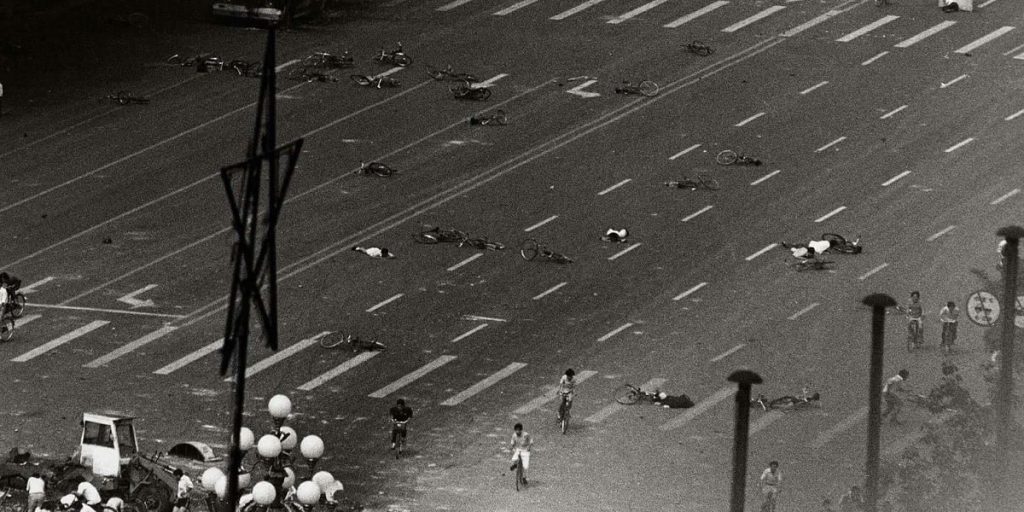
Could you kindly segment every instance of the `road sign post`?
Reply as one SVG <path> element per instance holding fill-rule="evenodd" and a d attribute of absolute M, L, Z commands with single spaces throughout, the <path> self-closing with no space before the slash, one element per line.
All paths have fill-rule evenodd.
<path fill-rule="evenodd" d="M 750 370 L 739 370 L 732 373 L 727 379 L 731 382 L 736 382 L 738 386 L 738 391 L 736 395 L 736 408 L 734 438 L 733 475 L 730 512 L 744 512 L 748 437 L 749 433 L 750 396 L 752 384 L 759 384 L 763 382 L 760 376 Z"/>
<path fill-rule="evenodd" d="M 1011 449 L 1009 436 L 1012 419 L 1013 381 L 1014 345 L 1014 316 L 1008 312 L 1002 319 L 1002 328 L 999 387 L 997 391 L 998 403 L 998 413 L 997 440 L 1001 453 L 1006 454 L 1010 453 Z M 1019 246 L 1020 238 L 1024 237 L 1024 228 L 1017 226 L 1009 226 L 998 229 L 997 235 L 1004 237 L 1006 241 L 1003 251 L 1004 285 L 1003 304 L 1015 304 L 1018 268 Z"/>
<path fill-rule="evenodd" d="M 867 512 L 873 512 L 877 511 L 878 487 L 878 477 L 880 462 L 881 391 L 882 387 L 884 344 L 885 308 L 896 306 L 897 302 L 890 295 L 880 294 L 873 294 L 864 298 L 862 303 L 872 308 L 870 368 L 868 392 L 869 403 L 865 474 L 866 478 L 865 487 L 865 503 Z"/>

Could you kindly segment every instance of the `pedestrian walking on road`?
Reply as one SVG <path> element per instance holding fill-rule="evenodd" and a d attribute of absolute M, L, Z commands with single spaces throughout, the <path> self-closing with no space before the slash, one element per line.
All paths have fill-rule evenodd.
<path fill-rule="evenodd" d="M 907 316 L 907 324 L 908 348 L 911 347 L 917 348 L 923 346 L 924 342 L 923 335 L 923 307 L 920 301 L 920 292 L 913 290 L 910 294 L 910 299 L 906 306 L 897 306 L 898 310 Z"/>
<path fill-rule="evenodd" d="M 901 424 L 897 417 L 902 407 L 902 400 L 897 394 L 904 391 L 904 383 L 909 377 L 909 371 L 905 369 L 901 369 L 898 374 L 886 380 L 882 390 L 883 397 L 886 407 L 881 416 L 883 420 L 891 414 L 890 420 L 892 424 L 896 425 Z"/>
<path fill-rule="evenodd" d="M 176 468 L 173 473 L 177 480 L 176 498 L 172 512 L 184 512 L 188 507 L 190 494 L 194 487 L 192 480 L 179 468 Z"/>
<path fill-rule="evenodd" d="M 777 503 L 777 496 L 780 490 L 781 479 L 780 465 L 778 461 L 771 461 L 768 466 L 762 473 L 759 480 L 760 489 L 764 498 L 760 510 L 763 512 L 775 512 Z"/>
<path fill-rule="evenodd" d="M 957 337 L 957 333 L 958 319 L 960 312 L 953 301 L 949 301 L 941 310 L 939 314 L 939 318 L 942 324 L 941 343 L 941 347 L 944 353 L 948 354 L 952 352 L 953 346 Z"/>
<path fill-rule="evenodd" d="M 41 478 L 40 473 L 34 472 L 27 481 L 26 489 L 28 493 L 26 512 L 36 512 L 36 509 L 41 507 L 45 499 L 45 481 Z"/>

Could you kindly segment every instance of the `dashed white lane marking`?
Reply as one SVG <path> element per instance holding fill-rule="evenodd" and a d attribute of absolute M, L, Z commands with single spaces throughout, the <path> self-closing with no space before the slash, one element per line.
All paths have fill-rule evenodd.
<path fill-rule="evenodd" d="M 819 223 L 845 210 L 846 208 L 845 206 L 841 206 L 818 218 L 813 222 Z"/>
<path fill-rule="evenodd" d="M 800 92 L 799 94 L 804 95 L 805 95 L 829 83 L 829 81 L 822 81 Z"/>
<path fill-rule="evenodd" d="M 626 329 L 634 325 L 634 323 L 627 323 L 613 330 L 597 339 L 598 342 L 602 342 L 607 340 Z"/>
<path fill-rule="evenodd" d="M 526 363 L 517 362 L 513 362 L 497 372 L 489 376 L 463 391 L 451 397 L 440 403 L 443 406 L 453 406 L 457 405 L 492 386 L 498 382 L 506 378 L 526 366 Z"/>
<path fill-rule="evenodd" d="M 894 45 L 895 47 L 902 48 L 906 48 L 957 23 L 953 21 L 944 21 Z"/>
<path fill-rule="evenodd" d="M 866 25 L 835 40 L 838 42 L 849 42 L 867 33 L 893 21 L 900 18 L 899 16 L 887 15 L 867 25 Z"/>
<path fill-rule="evenodd" d="M 484 321 L 503 322 L 507 322 L 507 319 L 498 318 L 494 317 L 488 317 L 477 315 L 466 314 L 461 317 L 462 320 L 475 321 Z"/>
<path fill-rule="evenodd" d="M 746 344 L 739 344 L 712 358 L 709 362 L 717 362 L 742 349 Z"/>
<path fill-rule="evenodd" d="M 996 205 L 1017 194 L 1020 192 L 1020 188 L 1016 188 L 994 200 L 989 205 Z"/>
<path fill-rule="evenodd" d="M 905 171 L 898 174 L 886 181 L 881 184 L 882 187 L 888 186 L 905 177 L 911 174 L 911 171 Z"/>
<path fill-rule="evenodd" d="M 831 428 L 821 433 L 811 442 L 810 447 L 814 449 L 820 449 L 837 435 L 851 428 L 858 423 L 866 418 L 868 411 L 868 407 L 862 407 L 848 416 Z"/>
<path fill-rule="evenodd" d="M 881 270 L 888 266 L 887 262 L 880 265 L 870 270 L 864 274 L 858 277 L 858 280 L 864 280 Z"/>
<path fill-rule="evenodd" d="M 774 13 L 784 9 L 786 7 L 784 6 L 775 5 L 767 8 L 751 16 L 721 30 L 724 32 L 731 33 L 758 21 Z"/>
<path fill-rule="evenodd" d="M 551 17 L 550 20 L 561 20 L 578 13 L 597 4 L 605 0 L 589 0 L 570 9 Z"/>
<path fill-rule="evenodd" d="M 373 392 L 368 395 L 373 398 L 382 398 L 402 388 L 427 374 L 428 373 L 456 359 L 456 356 L 444 355 L 435 359 L 427 364 L 389 384 L 388 385 Z"/>
<path fill-rule="evenodd" d="M 337 377 L 342 374 L 379 354 L 379 351 L 365 351 L 344 362 L 332 369 L 299 386 L 298 389 L 304 391 L 310 391 Z"/>
<path fill-rule="evenodd" d="M 625 179 L 601 191 L 597 195 L 601 196 L 606 194 L 630 182 L 632 179 Z"/>
<path fill-rule="evenodd" d="M 528 6 L 538 1 L 539 0 L 524 0 L 510 6 L 500 10 L 493 13 L 495 15 L 503 16 Z"/>
<path fill-rule="evenodd" d="M 400 298 L 405 294 L 399 293 L 373 306 L 366 310 L 366 312 L 372 312 Z"/>
<path fill-rule="evenodd" d="M 987 6 L 990 4 L 994 3 L 996 0 L 987 0 L 987 1 L 982 3 L 979 5 L 978 6 L 979 9 Z"/>
<path fill-rule="evenodd" d="M 247 379 L 295 354 L 311 346 L 318 344 L 320 339 L 330 334 L 330 331 L 324 331 L 312 337 L 302 340 L 280 350 L 256 363 L 249 366 L 246 370 L 245 375 Z M 234 380 L 236 376 L 230 376 L 223 379 L 226 383 Z"/>
<path fill-rule="evenodd" d="M 772 177 L 781 172 L 781 170 L 775 170 L 757 179 L 750 183 L 751 186 L 755 186 Z"/>
<path fill-rule="evenodd" d="M 605 407 L 584 419 L 587 423 L 597 423 L 602 421 L 613 414 L 629 406 L 625 406 L 616 402 Z M 641 385 L 640 389 L 647 391 L 658 389 L 664 383 L 666 379 L 660 378 L 653 378 Z"/>
<path fill-rule="evenodd" d="M 845 12 L 841 10 L 831 10 L 782 33 L 780 37 L 792 37 L 804 31 L 828 20 Z"/>
<path fill-rule="evenodd" d="M 531 226 L 524 229 L 525 232 L 529 232 L 538 228 L 549 222 L 554 220 L 558 218 L 558 215 L 553 215 Z"/>
<path fill-rule="evenodd" d="M 373 75 L 371 78 L 375 79 L 387 76 L 403 70 L 405 67 L 396 66 L 376 75 Z"/>
<path fill-rule="evenodd" d="M 616 17 L 608 21 L 609 24 L 618 24 L 654 8 L 670 0 L 652 0 L 652 1 Z"/>
<path fill-rule="evenodd" d="M 917 442 L 931 431 L 930 429 L 918 428 L 911 433 L 887 445 L 883 450 L 883 455 L 887 457 L 892 457 L 898 455 L 904 450 Z M 948 421 L 957 412 L 948 410 L 939 414 L 928 420 L 928 424 L 940 424 Z"/>
<path fill-rule="evenodd" d="M 521 416 L 529 413 L 545 404 L 555 400 L 558 396 L 558 386 L 551 386 L 548 391 L 513 411 L 513 414 Z M 577 384 L 581 383 L 597 373 L 596 371 L 588 370 L 583 370 L 575 374 L 574 380 Z"/>
<path fill-rule="evenodd" d="M 968 76 L 967 74 L 963 74 L 948 82 L 940 82 L 940 89 L 943 89 L 948 87 L 964 79 Z"/>
<path fill-rule="evenodd" d="M 772 243 L 745 258 L 746 261 L 750 261 L 774 248 L 779 245 L 776 243 Z"/>
<path fill-rule="evenodd" d="M 56 279 L 55 277 L 49 276 L 47 277 L 23 287 L 19 290 L 24 294 L 34 293 L 37 288 L 50 282 Z"/>
<path fill-rule="evenodd" d="M 483 252 L 477 253 L 446 269 L 448 271 L 453 271 L 483 256 Z"/>
<path fill-rule="evenodd" d="M 154 371 L 153 374 L 167 375 L 210 354 L 219 350 L 223 345 L 223 337 L 193 352 Z"/>
<path fill-rule="evenodd" d="M 642 245 L 642 243 L 635 243 L 615 254 L 607 258 L 610 261 L 614 260 L 638 247 Z"/>
<path fill-rule="evenodd" d="M 682 219 L 682 222 L 687 222 L 700 215 L 708 211 L 714 207 L 712 205 L 708 205 Z"/>
<path fill-rule="evenodd" d="M 1003 119 L 1006 121 L 1010 121 L 1022 115 L 1024 115 L 1024 109 L 1022 109 L 1010 115 Z"/>
<path fill-rule="evenodd" d="M 181 315 L 138 311 L 115 309 L 60 305 L 61 304 L 53 304 L 31 303 L 32 308 L 55 309 L 81 311 L 139 316 L 155 317 L 173 319 L 182 319 L 188 315 Z"/>
<path fill-rule="evenodd" d="M 745 119 L 734 125 L 736 127 L 741 127 L 756 119 L 765 115 L 765 112 L 760 112 Z"/>
<path fill-rule="evenodd" d="M 109 321 L 96 320 L 90 323 L 44 344 L 20 355 L 12 359 L 13 362 L 25 362 L 71 341 L 103 326 L 107 325 Z"/>
<path fill-rule="evenodd" d="M 470 2 L 472 0 L 457 0 L 441 6 L 436 9 L 438 11 L 448 11 Z"/>
<path fill-rule="evenodd" d="M 973 137 L 964 140 L 944 150 L 945 153 L 949 153 L 954 151 L 970 143 L 975 140 Z"/>
<path fill-rule="evenodd" d="M 1024 60 L 1024 52 L 1013 57 L 1016 60 Z"/>
<path fill-rule="evenodd" d="M 820 305 L 820 303 L 814 302 L 799 311 L 788 317 L 788 320 L 795 320 Z"/>
<path fill-rule="evenodd" d="M 736 393 L 736 386 L 727 386 L 718 390 L 710 396 L 671 420 L 661 425 L 658 429 L 665 431 L 676 429 L 681 427 L 699 415 L 702 414 L 721 401 L 732 396 Z"/>
<path fill-rule="evenodd" d="M 1013 30 L 1016 27 L 1010 26 L 1003 26 L 978 39 L 967 44 L 955 50 L 954 53 L 965 54 L 999 37 Z"/>
<path fill-rule="evenodd" d="M 22 328 L 29 323 L 35 321 L 43 316 L 39 314 L 34 314 L 32 315 L 26 315 L 16 320 L 16 328 Z"/>
<path fill-rule="evenodd" d="M 933 241 L 937 239 L 943 235 L 955 229 L 955 225 L 950 225 L 942 230 L 930 236 L 926 240 L 929 242 Z"/>
<path fill-rule="evenodd" d="M 765 428 L 783 417 L 784 413 L 780 411 L 775 410 L 764 413 L 759 419 L 750 424 L 749 435 L 752 435 Z"/>
<path fill-rule="evenodd" d="M 500 73 L 486 80 L 471 85 L 472 88 L 481 88 L 486 87 L 492 85 L 499 80 L 510 75 L 506 73 Z"/>
<path fill-rule="evenodd" d="M 842 136 L 815 150 L 816 153 L 821 152 L 843 141 L 848 137 Z"/>
<path fill-rule="evenodd" d="M 684 24 L 723 6 L 729 4 L 729 1 L 718 0 L 702 8 L 692 12 L 663 26 L 666 28 L 676 28 Z"/>
<path fill-rule="evenodd" d="M 903 105 L 899 107 L 890 111 L 880 117 L 880 119 L 887 119 L 891 117 L 897 113 L 907 108 L 909 106 L 907 105 Z"/>
<path fill-rule="evenodd" d="M 483 329 L 490 324 L 483 323 L 464 333 L 451 340 L 451 343 L 455 343 Z"/>
<path fill-rule="evenodd" d="M 1024 48 L 1024 44 L 1021 44 L 1007 51 L 1002 53 L 1003 56 L 1008 56 L 1019 51 Z M 4 155 L 0 154 L 0 158 Z"/>
<path fill-rule="evenodd" d="M 538 300 L 561 288 L 567 284 L 567 282 L 562 282 L 537 295 L 532 298 L 532 300 Z"/>
<path fill-rule="evenodd" d="M 686 297 L 702 288 L 707 285 L 707 282 L 702 282 L 676 296 L 671 300 L 676 301 Z"/>
<path fill-rule="evenodd" d="M 110 352 L 105 355 L 85 364 L 84 367 L 91 368 L 97 368 L 150 343 L 176 330 L 174 326 L 165 325 L 161 328 L 147 334 Z"/>
<path fill-rule="evenodd" d="M 866 60 L 861 63 L 862 66 L 866 66 L 869 65 L 889 53 L 888 51 L 882 51 L 876 55 Z"/>
<path fill-rule="evenodd" d="M 702 144 L 695 144 L 675 154 L 668 159 L 670 160 L 674 160 L 680 156 L 690 152 L 695 149 L 699 148 Z"/>

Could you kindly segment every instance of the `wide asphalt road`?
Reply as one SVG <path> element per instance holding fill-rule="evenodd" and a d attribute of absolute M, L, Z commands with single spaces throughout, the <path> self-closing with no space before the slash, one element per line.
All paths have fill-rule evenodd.
<path fill-rule="evenodd" d="M 728 500 L 735 387 L 724 379 L 737 368 L 751 368 L 765 379 L 754 391 L 777 397 L 807 387 L 823 395 L 822 408 L 793 414 L 752 411 L 748 506 L 758 505 L 754 480 L 770 459 L 782 461 L 785 509 L 808 509 L 861 479 L 865 432 L 869 314 L 859 300 L 878 291 L 905 301 L 910 290 L 922 291 L 928 349 L 908 355 L 900 316 L 889 317 L 885 374 L 907 367 L 920 391 L 939 379 L 937 310 L 995 279 L 995 228 L 1021 222 L 1019 141 L 1024 134 L 1020 73 L 1024 58 L 1024 14 L 1009 0 L 988 0 L 973 13 L 943 14 L 932 2 L 899 0 L 881 9 L 869 1 L 713 2 L 395 1 L 348 13 L 336 24 L 280 33 L 278 59 L 287 71 L 312 50 L 352 51 L 358 73 L 387 73 L 403 82 L 398 89 L 357 88 L 341 69 L 338 83 L 279 82 L 279 139 L 306 138 L 278 231 L 282 348 L 275 354 L 254 341 L 250 354 L 247 412 L 256 431 L 269 429 L 265 399 L 282 392 L 295 401 L 294 428 L 326 438 L 329 468 L 346 484 L 350 500 L 393 510 L 722 510 Z M 165 56 L 151 55 L 152 66 L 134 83 L 93 83 L 88 96 L 127 88 L 152 98 L 149 106 L 119 107 L 81 100 L 4 119 L 0 132 L 0 211 L 7 243 L 0 245 L 2 267 L 25 279 L 31 304 L 12 342 L 0 345 L 0 383 L 14 397 L 0 424 L 0 442 L 54 455 L 71 452 L 81 411 L 113 410 L 136 416 L 144 450 L 164 449 L 184 439 L 226 446 L 231 386 L 218 373 L 232 237 L 219 167 L 242 159 L 253 124 L 257 80 L 159 65 Z M 825 231 L 863 238 L 863 255 L 830 257 L 832 270 L 794 272 L 777 242 L 815 239 Z M 205 25 L 172 38 L 184 54 L 202 49 L 227 57 L 261 55 L 261 32 Z M 459 102 L 424 73 L 425 64 L 449 65 L 488 80 L 494 93 L 488 102 Z M 690 395 L 698 406 L 683 411 L 614 404 L 613 393 L 624 382 Z M 507 468 L 507 439 L 518 420 L 536 437 L 528 492 L 515 493 Z M 507 244 L 505 252 L 415 244 L 410 236 L 426 225 L 452 227 Z M 398 396 L 415 408 L 408 458 L 396 462 L 387 449 L 386 411 Z M 582 378 L 568 436 L 556 431 L 552 387 L 569 366 Z M 319 348 L 317 339 L 341 332 L 379 337 L 388 351 L 361 355 Z M 903 426 L 884 428 L 883 450 L 890 458 L 911 442 L 928 415 L 910 410 Z M 576 260 L 569 265 L 522 260 L 515 248 L 531 237 Z M 982 332 L 963 318 L 957 362 L 967 366 L 983 356 Z M 399 40 L 416 61 L 406 70 L 377 66 L 368 57 Z M 722 183 L 719 191 L 668 189 L 662 182 L 707 171 Z M 652 98 L 614 94 L 621 80 L 655 80 L 662 91 Z M 361 160 L 383 161 L 402 172 L 391 179 L 353 176 Z M 728 148 L 765 160 L 762 166 L 716 166 L 714 155 Z M 501 108 L 510 114 L 509 126 L 469 126 L 470 114 Z M 399 255 L 393 260 L 375 260 L 349 250 L 357 244 L 385 246 Z M 628 243 L 606 244 L 599 238 L 609 226 L 630 229 Z M 698 38 L 716 48 L 709 58 L 687 52 L 684 44 Z"/>

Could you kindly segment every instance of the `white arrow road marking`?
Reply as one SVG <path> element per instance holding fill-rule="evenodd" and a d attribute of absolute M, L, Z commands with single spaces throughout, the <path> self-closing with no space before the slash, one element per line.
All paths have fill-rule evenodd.
<path fill-rule="evenodd" d="M 56 278 L 49 276 L 45 278 L 31 284 L 20 289 L 21 293 L 27 294 L 35 292 L 38 287 L 50 282 Z"/>
<path fill-rule="evenodd" d="M 597 82 L 597 80 L 588 80 L 573 88 L 566 91 L 567 93 L 577 95 L 584 98 L 591 98 L 600 96 L 602 94 L 594 92 L 583 91 L 583 89 Z"/>
<path fill-rule="evenodd" d="M 136 296 L 146 292 L 155 288 L 159 285 L 155 284 L 151 284 L 122 296 L 116 300 L 129 304 L 132 308 L 145 307 L 152 307 L 156 304 L 150 299 L 143 300 L 135 298 Z"/>
<path fill-rule="evenodd" d="M 940 82 L 940 89 L 942 88 L 946 88 L 951 85 L 955 84 L 956 82 L 960 81 L 968 76 L 967 74 L 963 74 L 954 79 L 947 83 Z"/>

